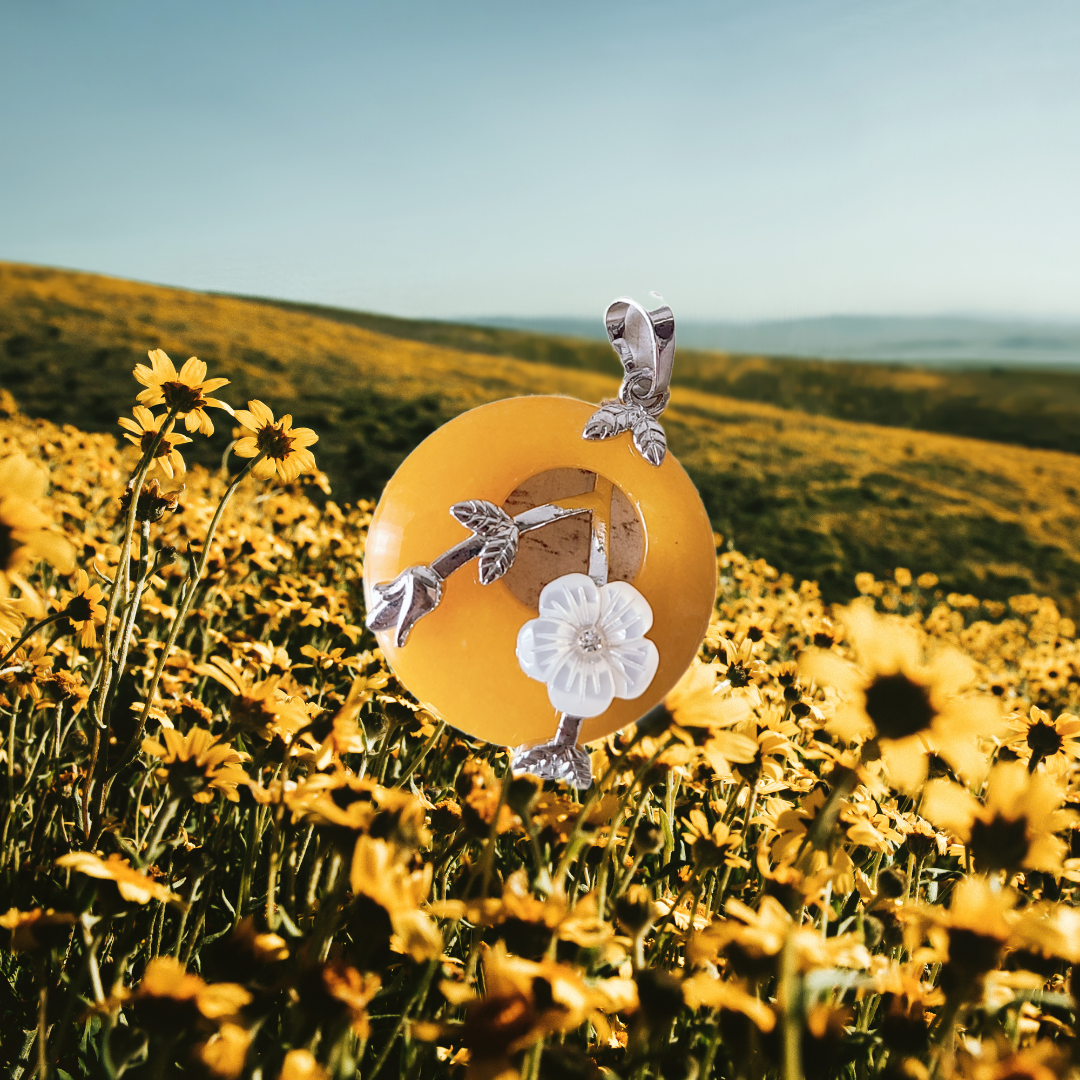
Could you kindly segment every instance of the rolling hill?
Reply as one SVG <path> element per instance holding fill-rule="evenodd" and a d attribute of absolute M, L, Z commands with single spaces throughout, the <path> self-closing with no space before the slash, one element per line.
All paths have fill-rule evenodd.
<path fill-rule="evenodd" d="M 614 356 L 599 344 L 579 362 L 554 347 L 523 359 L 524 342 L 447 329 L 450 324 L 427 324 L 428 339 L 392 320 L 377 327 L 324 310 L 217 296 L 41 267 L 0 263 L 0 380 L 27 413 L 117 433 L 116 418 L 130 410 L 139 388 L 130 373 L 149 348 L 160 347 L 179 360 L 196 354 L 233 383 L 220 393 L 236 406 L 255 396 L 321 434 L 315 453 L 339 500 L 375 495 L 410 448 L 447 418 L 484 401 L 533 392 L 564 393 L 594 401 L 615 393 L 619 371 Z M 1080 458 L 1073 454 L 848 420 L 780 405 L 716 392 L 720 371 L 775 370 L 769 362 L 679 353 L 679 377 L 665 421 L 671 447 L 696 481 L 716 528 L 738 547 L 800 578 L 816 579 L 831 600 L 851 596 L 856 571 L 884 572 L 898 565 L 939 574 L 944 588 L 995 599 L 1033 590 L 1055 596 L 1069 614 L 1080 609 Z M 934 383 L 935 373 L 907 372 L 919 393 L 949 399 L 951 383 Z M 1080 416 L 1080 379 L 1063 383 L 1055 404 Z M 221 454 L 228 431 L 187 448 L 210 462 Z M 895 374 L 885 369 L 883 394 Z"/>
<path fill-rule="evenodd" d="M 819 415 L 1080 453 L 1080 367 L 1063 366 L 1062 358 L 1080 356 L 1080 332 L 1064 327 L 1055 353 L 1049 327 L 1032 339 L 1047 346 L 1040 350 L 994 348 L 990 331 L 1004 336 L 1012 324 L 977 323 L 971 351 L 987 340 L 986 353 L 1027 357 L 1024 363 L 942 364 L 919 369 L 908 362 L 885 363 L 710 351 L 685 346 L 708 337 L 680 321 L 678 361 L 674 374 L 674 383 L 748 401 L 760 401 Z M 259 298 L 262 303 L 372 330 L 380 334 L 471 352 L 503 356 L 604 373 L 610 372 L 611 355 L 599 317 L 589 327 L 582 321 L 551 321 L 563 333 L 547 333 L 525 328 L 406 319 L 317 305 Z M 812 319 L 774 326 L 775 334 L 760 338 L 781 353 Z M 964 320 L 917 321 L 907 332 L 951 334 L 964 340 Z M 888 320 L 870 320 L 884 323 L 898 341 L 901 330 Z M 806 331 L 808 340 L 824 340 L 821 328 Z M 1032 362 L 1056 356 L 1057 364 Z M 755 338 L 748 334 L 741 343 L 750 345 Z M 853 351 L 862 339 L 855 335 Z M 1011 328 L 1018 336 L 1023 326 Z M 905 326 L 910 320 L 892 320 Z"/>

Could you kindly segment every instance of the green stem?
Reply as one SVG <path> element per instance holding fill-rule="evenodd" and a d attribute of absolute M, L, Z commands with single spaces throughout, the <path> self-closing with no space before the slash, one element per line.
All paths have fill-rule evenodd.
<path fill-rule="evenodd" d="M 781 953 L 780 962 L 780 978 L 778 990 L 778 1002 L 782 1015 L 782 1080 L 803 1080 L 801 1061 L 801 1029 L 799 979 L 797 970 L 795 945 L 797 929 L 794 925 L 789 928 Z"/>
<path fill-rule="evenodd" d="M 407 769 L 392 786 L 397 787 L 403 787 L 423 762 L 428 754 L 445 731 L 446 722 L 441 719 L 435 730 L 426 741 Z"/>
<path fill-rule="evenodd" d="M 166 434 L 170 432 L 178 411 L 175 407 L 170 410 L 160 426 L 154 439 L 143 455 L 131 486 L 131 492 L 120 555 L 110 591 L 103 631 L 102 655 L 106 666 L 98 694 L 96 716 L 98 726 L 102 725 L 104 700 L 109 688 L 112 672 L 109 665 L 112 620 L 116 615 L 119 606 L 122 580 L 125 595 L 129 571 L 130 552 L 139 500 L 146 477 L 153 462 L 155 454 Z"/>
<path fill-rule="evenodd" d="M 32 625 L 4 655 L 0 660 L 0 667 L 31 637 L 40 629 L 49 624 L 62 618 L 64 614 L 63 612 L 57 612 Z"/>
<path fill-rule="evenodd" d="M 222 515 L 236 489 L 247 475 L 266 455 L 264 451 L 250 461 L 234 479 L 220 500 L 207 532 L 199 562 L 194 572 L 187 577 L 189 585 L 171 625 L 166 643 L 160 651 L 153 676 L 145 696 L 144 706 L 134 734 L 108 775 L 115 776 L 138 751 L 152 704 L 168 658 L 172 651 L 191 606 L 209 558 L 213 537 Z"/>

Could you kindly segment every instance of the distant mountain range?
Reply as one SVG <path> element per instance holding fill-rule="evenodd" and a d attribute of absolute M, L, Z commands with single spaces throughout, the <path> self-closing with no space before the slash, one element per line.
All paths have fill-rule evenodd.
<path fill-rule="evenodd" d="M 830 316 L 758 322 L 720 322 L 677 318 L 678 342 L 684 347 L 747 354 L 908 363 L 924 366 L 967 364 L 1015 366 L 1026 365 L 1080 367 L 1080 322 L 943 316 L 923 317 Z M 596 339 L 605 338 L 601 318 L 495 318 L 470 320 L 485 325 Z"/>

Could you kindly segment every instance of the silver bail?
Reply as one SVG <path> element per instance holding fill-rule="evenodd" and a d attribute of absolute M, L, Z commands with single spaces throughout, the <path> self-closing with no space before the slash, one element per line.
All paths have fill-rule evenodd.
<path fill-rule="evenodd" d="M 675 350 L 675 326 L 673 313 L 666 304 L 649 312 L 631 298 L 620 298 L 609 305 L 605 315 L 605 325 L 609 340 L 622 362 L 625 374 L 620 398 L 625 402 L 639 405 L 653 416 L 659 415 L 667 404 Z"/>

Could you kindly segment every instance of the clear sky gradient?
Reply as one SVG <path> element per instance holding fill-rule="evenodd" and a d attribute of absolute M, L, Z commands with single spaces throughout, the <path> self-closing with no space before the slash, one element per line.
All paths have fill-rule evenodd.
<path fill-rule="evenodd" d="M 972 313 L 1080 317 L 1080 10 L 1077 0 L 756 0 L 752 2 L 360 2 L 356 0 L 0 0 L 0 258 L 93 270 L 169 284 L 309 300 L 407 315 L 593 315 L 617 295 L 659 293 L 684 317 L 746 319 L 842 313 Z"/>

